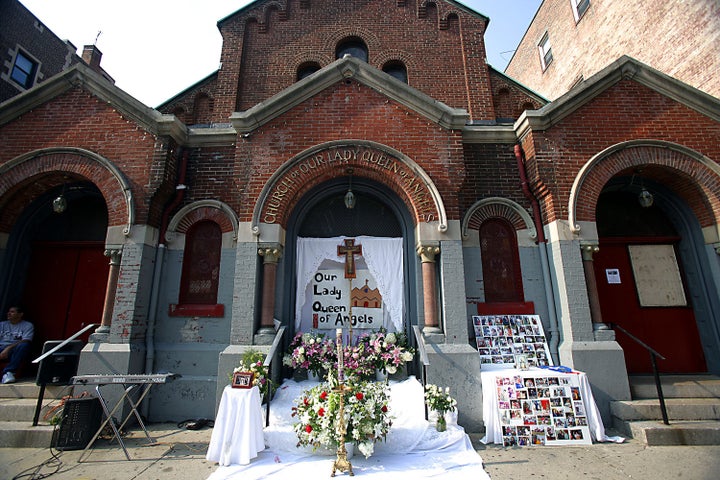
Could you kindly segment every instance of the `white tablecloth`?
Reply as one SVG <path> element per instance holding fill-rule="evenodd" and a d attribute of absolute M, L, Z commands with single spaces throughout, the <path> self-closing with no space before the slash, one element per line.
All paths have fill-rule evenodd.
<path fill-rule="evenodd" d="M 212 434 L 206 457 L 208 461 L 214 461 L 223 466 L 234 465 L 246 465 L 261 452 L 265 449 L 263 430 L 263 419 L 261 407 L 261 398 L 257 386 L 247 389 L 233 388 L 228 385 L 224 390 L 218 412 L 215 420 Z"/>
<path fill-rule="evenodd" d="M 582 372 L 563 373 L 541 368 L 532 368 L 526 371 L 515 369 L 490 370 L 481 372 L 481 376 L 483 396 L 483 419 L 486 430 L 485 437 L 480 440 L 484 443 L 503 444 L 503 437 L 499 414 L 498 397 L 496 383 L 497 377 L 510 377 L 518 375 L 523 377 L 544 376 L 562 377 L 569 376 L 576 376 L 579 381 L 580 392 L 585 408 L 588 425 L 592 438 L 597 441 L 610 441 L 617 442 L 623 440 L 619 437 L 610 437 L 606 435 L 602 419 L 593 396 L 591 388 L 586 374 Z"/>

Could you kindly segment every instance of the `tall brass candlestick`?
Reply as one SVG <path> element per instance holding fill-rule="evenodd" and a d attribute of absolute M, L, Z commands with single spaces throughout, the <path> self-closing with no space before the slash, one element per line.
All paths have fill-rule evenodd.
<path fill-rule="evenodd" d="M 342 332 L 342 328 L 338 328 L 336 331 L 336 338 L 338 361 L 338 380 L 341 385 L 344 381 L 344 356 L 343 347 Z"/>
<path fill-rule="evenodd" d="M 350 476 L 354 476 L 351 463 L 347 458 L 347 451 L 345 447 L 345 436 L 347 432 L 347 427 L 345 422 L 344 403 L 344 395 L 346 388 L 344 384 L 344 358 L 342 332 L 342 327 L 336 330 L 336 339 L 338 359 L 338 385 L 334 390 L 340 394 L 339 411 L 336 426 L 337 441 L 338 443 L 336 458 L 333 464 L 331 477 L 335 476 L 336 471 L 348 472 Z"/>

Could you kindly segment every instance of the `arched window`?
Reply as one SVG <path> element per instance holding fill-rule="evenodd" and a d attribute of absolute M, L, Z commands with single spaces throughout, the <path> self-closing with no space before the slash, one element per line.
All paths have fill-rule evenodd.
<path fill-rule="evenodd" d="M 479 230 L 482 264 L 483 280 L 485 295 L 485 302 L 491 303 L 496 302 L 524 302 L 524 297 L 516 234 L 515 230 L 511 224 L 505 220 L 497 218 L 487 219 L 482 223 Z"/>
<path fill-rule="evenodd" d="M 344 54 L 349 54 L 354 57 L 365 62 L 368 62 L 368 48 L 364 41 L 357 37 L 351 37 L 339 43 L 336 49 L 336 59 L 343 58 Z"/>
<path fill-rule="evenodd" d="M 200 221 L 191 226 L 186 233 L 185 250 L 183 258 L 183 263 L 179 301 L 180 305 L 208 305 L 217 303 L 217 298 L 222 240 L 222 233 L 219 225 L 212 221 Z"/>
<path fill-rule="evenodd" d="M 385 63 L 382 68 L 384 72 L 405 83 L 408 83 L 407 68 L 402 62 L 397 60 L 393 60 Z"/>
<path fill-rule="evenodd" d="M 309 76 L 317 71 L 321 68 L 319 64 L 315 62 L 305 62 L 298 67 L 297 72 L 297 76 L 296 80 L 298 81 L 303 79 Z"/>

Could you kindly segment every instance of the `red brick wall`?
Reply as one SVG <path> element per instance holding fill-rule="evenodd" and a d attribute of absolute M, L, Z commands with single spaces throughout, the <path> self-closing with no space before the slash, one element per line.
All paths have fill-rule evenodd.
<path fill-rule="evenodd" d="M 15 120 L 0 127 L 0 165 L 28 152 L 48 148 L 71 147 L 89 150 L 109 160 L 123 173 L 132 188 L 137 223 L 152 223 L 158 225 L 160 208 L 170 194 L 167 188 L 161 192 L 157 191 L 163 182 L 174 181 L 174 162 L 168 159 L 168 147 L 159 139 L 122 115 L 105 102 L 99 100 L 80 88 L 75 88 L 26 113 Z M 71 161 L 68 155 L 48 161 L 32 174 L 41 174 L 55 170 L 72 172 L 97 184 L 103 193 L 110 213 L 110 225 L 124 225 L 127 220 L 124 204 L 124 198 L 118 183 L 94 160 L 81 160 L 81 156 L 75 155 Z M 7 188 L 26 179 L 20 170 L 15 169 L 3 177 L 2 182 Z M 59 179 L 52 184 L 58 184 L 63 180 Z"/>
<path fill-rule="evenodd" d="M 406 64 L 410 85 L 451 106 L 469 110 L 474 119 L 495 119 L 490 91 L 483 36 L 485 27 L 484 19 L 448 3 L 431 4 L 421 10 L 412 2 L 383 2 L 314 0 L 304 9 L 296 2 L 258 2 L 257 6 L 242 10 L 219 25 L 224 43 L 221 57 L 222 67 L 218 75 L 213 122 L 225 122 L 232 112 L 246 110 L 296 82 L 296 67 L 307 61 L 314 61 L 323 67 L 335 60 L 335 46 L 343 40 L 355 36 L 362 38 L 368 46 L 370 64 L 379 69 L 388 60 L 400 60 Z"/>
<path fill-rule="evenodd" d="M 568 218 L 568 201 L 572 184 L 580 168 L 596 154 L 613 145 L 636 139 L 650 139 L 666 141 L 685 146 L 711 159 L 720 159 L 720 124 L 685 106 L 631 80 L 623 80 L 594 99 L 547 131 L 534 132 L 525 141 L 528 171 L 534 182 L 533 186 L 546 203 L 546 222 Z M 674 174 L 688 176 L 681 182 L 675 181 L 669 182 L 668 169 L 645 169 L 642 174 L 669 185 L 682 197 L 682 191 L 691 181 L 702 180 L 708 186 L 707 178 L 699 178 L 702 171 L 695 162 L 682 161 L 678 159 L 672 167 L 680 170 Z M 695 207 L 695 213 L 705 226 L 711 223 L 710 212 L 699 204 L 700 200 L 685 195 L 686 202 Z M 594 220 L 594 206 L 582 212 L 581 220 Z M 604 184 L 600 182 L 590 186 L 587 195 L 597 195 Z M 643 163 L 653 163 L 655 159 L 647 153 L 638 160 Z M 590 200 L 587 205 L 595 205 Z M 532 148 L 527 147 L 532 142 Z"/>
<path fill-rule="evenodd" d="M 409 157 L 427 172 L 443 195 L 448 218 L 459 218 L 458 196 L 461 185 L 458 180 L 465 176 L 461 135 L 459 131 L 447 131 L 416 113 L 394 103 L 388 103 L 386 97 L 354 81 L 347 81 L 331 87 L 254 131 L 249 138 L 241 140 L 238 144 L 231 180 L 237 184 L 237 188 L 224 190 L 219 198 L 232 206 L 238 213 L 240 221 L 250 221 L 257 199 L 270 176 L 283 164 L 309 148 L 334 140 L 362 139 L 390 147 Z M 318 177 L 314 184 L 339 176 L 345 176 L 345 169 L 334 169 Z M 203 196 L 205 192 L 191 185 L 191 196 Z M 367 172 L 356 170 L 354 175 L 365 176 Z M 305 190 L 312 185 L 304 185 Z"/>

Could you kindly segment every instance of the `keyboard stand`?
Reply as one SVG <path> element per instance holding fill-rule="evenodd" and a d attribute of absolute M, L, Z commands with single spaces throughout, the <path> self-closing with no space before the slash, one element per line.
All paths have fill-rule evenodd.
<path fill-rule="evenodd" d="M 153 383 L 135 383 L 128 386 L 123 385 L 124 391 L 112 409 L 109 409 L 108 404 L 101 392 L 102 385 L 96 385 L 95 390 L 105 415 L 105 419 L 78 459 L 79 464 L 87 452 L 92 446 L 102 432 L 106 425 L 110 425 L 115 437 L 123 450 L 127 460 L 131 460 L 125 444 L 122 439 L 120 432 L 133 414 L 137 420 L 151 444 L 156 442 L 149 434 L 138 411 L 138 408 L 142 401 L 149 392 Z M 112 420 L 113 416 L 118 409 L 124 405 L 125 401 L 130 405 L 131 409 L 122 422 L 118 428 Z M 131 394 L 135 392 L 139 388 L 140 394 L 137 401 L 133 401 Z"/>

